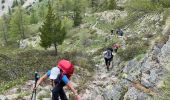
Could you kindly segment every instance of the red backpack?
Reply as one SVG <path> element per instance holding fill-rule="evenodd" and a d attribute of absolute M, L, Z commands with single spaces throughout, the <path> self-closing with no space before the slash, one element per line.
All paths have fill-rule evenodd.
<path fill-rule="evenodd" d="M 63 74 L 65 74 L 70 80 L 70 78 L 74 71 L 74 66 L 70 61 L 63 59 L 64 60 L 60 60 L 58 63 L 58 68 L 60 68 L 61 69 Z"/>

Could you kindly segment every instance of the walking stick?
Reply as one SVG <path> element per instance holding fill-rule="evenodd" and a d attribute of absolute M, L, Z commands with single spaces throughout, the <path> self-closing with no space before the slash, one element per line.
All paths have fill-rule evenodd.
<path fill-rule="evenodd" d="M 34 89 L 36 86 L 37 82 L 40 77 L 38 73 L 39 72 L 35 72 L 35 82 Z M 32 100 L 34 94 L 34 100 L 36 100 L 36 90 L 37 89 L 33 90 L 32 94 L 31 99 Z"/>

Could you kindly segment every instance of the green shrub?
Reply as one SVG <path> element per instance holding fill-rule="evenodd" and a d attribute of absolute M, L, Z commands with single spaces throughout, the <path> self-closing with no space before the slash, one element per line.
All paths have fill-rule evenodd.
<path fill-rule="evenodd" d="M 126 47 L 127 48 L 123 50 L 123 49 L 118 50 L 118 54 L 117 52 L 118 56 L 120 56 L 121 59 L 125 61 L 131 60 L 132 59 L 138 55 L 146 53 L 146 51 L 148 47 L 143 44 L 140 44 L 136 43 L 138 44 L 129 45 Z"/>
<path fill-rule="evenodd" d="M 166 24 L 166 19 L 169 17 L 170 13 L 170 9 L 165 9 L 163 13 L 163 19 L 161 23 L 159 23 L 163 25 Z"/>
<path fill-rule="evenodd" d="M 170 0 L 159 0 L 159 4 L 160 3 L 164 6 L 162 7 L 169 8 L 170 6 Z"/>
<path fill-rule="evenodd" d="M 162 10 L 162 6 L 158 3 L 154 3 L 148 0 L 130 0 L 126 5 L 126 7 L 125 7 L 127 11 L 128 11 L 132 13 L 133 12 L 142 12 L 147 13 L 155 11 L 161 11 Z"/>
<path fill-rule="evenodd" d="M 117 20 L 116 22 L 115 20 L 114 26 L 113 24 L 114 29 L 121 28 L 127 25 L 131 24 L 131 25 L 145 14 L 146 13 L 140 12 L 135 12 L 133 13 L 129 13 L 128 16 L 122 19 Z"/>
<path fill-rule="evenodd" d="M 23 78 L 15 79 L 16 80 L 6 82 L 0 83 L 0 94 L 5 92 L 7 90 L 13 87 L 14 86 L 21 84 L 22 84 L 28 79 L 25 77 L 21 77 Z"/>

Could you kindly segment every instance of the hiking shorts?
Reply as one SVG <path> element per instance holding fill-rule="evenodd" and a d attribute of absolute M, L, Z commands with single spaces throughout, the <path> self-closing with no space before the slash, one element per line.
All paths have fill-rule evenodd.
<path fill-rule="evenodd" d="M 63 87 L 63 85 L 57 85 L 53 88 L 52 93 L 52 100 L 64 100 L 68 100 L 64 90 Z M 59 98 L 60 96 L 60 99 Z"/>
<path fill-rule="evenodd" d="M 113 55 L 110 59 L 106 58 L 105 59 L 104 57 L 106 66 L 109 65 L 110 67 L 110 63 L 113 59 Z"/>

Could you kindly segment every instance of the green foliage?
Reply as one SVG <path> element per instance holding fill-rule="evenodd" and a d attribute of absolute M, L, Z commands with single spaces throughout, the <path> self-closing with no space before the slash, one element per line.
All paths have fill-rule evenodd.
<path fill-rule="evenodd" d="M 139 61 L 146 56 L 144 55 L 146 54 L 141 54 L 136 57 L 137 61 Z"/>
<path fill-rule="evenodd" d="M 98 8 L 99 4 L 99 0 L 91 0 L 91 4 L 92 8 L 96 8 L 94 9 Z"/>
<path fill-rule="evenodd" d="M 169 75 L 170 71 L 170 66 L 169 68 L 170 64 L 170 63 L 167 63 L 165 67 L 166 69 L 164 76 L 164 78 L 163 78 L 161 83 L 159 84 L 160 86 L 159 85 L 159 90 L 161 94 L 158 98 L 160 99 L 158 100 L 169 100 L 166 98 L 170 98 L 169 92 L 170 90 L 170 73 Z"/>
<path fill-rule="evenodd" d="M 161 43 L 165 44 L 168 40 L 169 39 L 169 35 L 165 35 L 161 34 L 155 39 L 155 44 L 160 44 Z"/>
<path fill-rule="evenodd" d="M 54 30 L 55 26 L 54 28 L 55 20 L 55 15 L 53 13 L 52 8 L 50 2 L 48 8 L 48 13 L 46 17 L 46 19 L 44 23 L 40 29 L 39 29 L 41 33 L 40 38 L 41 36 L 41 41 L 40 45 L 46 49 L 51 46 L 51 40 L 50 35 L 52 32 L 56 32 Z"/>
<path fill-rule="evenodd" d="M 130 13 L 127 17 L 120 19 L 114 22 L 113 25 L 114 29 L 121 28 L 127 25 L 131 24 L 131 25 L 145 14 L 142 12 L 133 12 L 135 13 Z"/>
<path fill-rule="evenodd" d="M 66 12 L 73 11 L 74 7 L 74 0 L 61 0 L 60 5 L 62 5 L 61 8 L 62 11 L 68 11 Z"/>
<path fill-rule="evenodd" d="M 117 53 L 120 57 L 122 60 L 127 61 L 133 59 L 133 58 L 142 54 L 145 54 L 148 49 L 149 45 L 149 43 L 148 45 L 149 41 L 144 41 L 140 39 L 142 38 L 138 37 L 134 37 L 132 38 L 128 38 L 127 42 L 126 40 L 126 45 L 127 45 L 125 49 L 121 49 L 117 51 L 119 52 Z M 139 58 L 140 60 L 140 57 Z"/>
<path fill-rule="evenodd" d="M 37 9 L 38 14 L 38 18 L 40 22 L 41 21 L 44 20 L 46 15 L 47 15 L 47 10 L 49 10 L 45 8 L 47 7 L 44 7 L 48 5 L 43 4 L 39 6 L 41 7 L 37 8 L 38 10 Z"/>
<path fill-rule="evenodd" d="M 112 10 L 116 9 L 117 5 L 115 0 L 91 0 L 91 5 L 94 11 L 99 11 Z"/>
<path fill-rule="evenodd" d="M 48 9 L 48 13 L 46 17 L 46 19 L 44 23 L 40 29 L 41 35 L 40 34 L 41 39 L 41 43 L 40 45 L 46 49 L 52 45 L 52 43 L 55 47 L 55 50 L 57 54 L 57 45 L 63 44 L 62 43 L 64 39 L 66 34 L 66 30 L 65 27 L 62 26 L 62 22 L 59 18 L 54 15 L 51 4 L 49 2 Z"/>
<path fill-rule="evenodd" d="M 15 7 L 15 12 L 12 14 L 10 22 L 10 32 L 11 40 L 14 41 L 12 40 L 16 41 L 18 39 L 25 39 L 26 38 L 25 31 L 27 24 L 28 26 L 28 20 L 29 22 L 28 17 L 25 10 L 20 6 L 19 5 L 16 9 Z"/>
<path fill-rule="evenodd" d="M 75 5 L 74 10 L 74 26 L 79 26 L 81 24 L 82 20 L 81 11 L 82 13 L 82 6 L 80 0 L 75 0 L 75 2 L 74 7 Z"/>
<path fill-rule="evenodd" d="M 127 2 L 126 7 L 125 7 L 127 11 L 131 12 L 129 13 L 136 12 L 142 12 L 147 13 L 155 11 L 157 12 L 158 11 L 162 11 L 162 6 L 158 3 L 152 3 L 151 1 L 147 0 L 129 0 L 131 1 Z"/>
<path fill-rule="evenodd" d="M 3 93 L 7 90 L 17 85 L 22 84 L 28 79 L 25 77 L 23 77 L 12 81 L 11 81 L 0 83 L 0 93 L 2 94 Z"/>
<path fill-rule="evenodd" d="M 9 30 L 9 25 L 10 17 L 8 15 L 3 15 L 1 20 L 0 18 L 0 25 L 1 23 L 0 30 L 0 35 L 2 38 L 2 39 L 4 46 L 7 46 L 8 45 L 9 33 L 8 34 Z"/>
<path fill-rule="evenodd" d="M 168 8 L 170 7 L 170 0 L 159 0 L 158 4 L 159 2 L 163 7 Z"/>
<path fill-rule="evenodd" d="M 114 0 L 109 0 L 108 9 L 111 10 L 115 9 L 116 7 L 116 1 Z"/>
<path fill-rule="evenodd" d="M 64 25 L 62 26 L 64 26 L 66 30 L 70 30 L 73 26 L 74 23 L 73 20 L 69 19 L 68 17 L 64 17 L 62 20 L 62 22 Z"/>
<path fill-rule="evenodd" d="M 38 17 L 35 10 L 33 9 L 31 12 L 30 18 L 30 22 L 31 24 L 35 24 L 38 23 Z"/>
<path fill-rule="evenodd" d="M 117 54 L 119 55 L 122 60 L 127 61 L 132 59 L 136 56 L 140 54 L 146 53 L 147 47 L 141 44 L 133 44 L 135 45 L 131 45 L 127 46 L 125 50 L 121 49 L 119 50 Z"/>
<path fill-rule="evenodd" d="M 102 11 L 108 10 L 112 10 L 116 9 L 116 5 L 117 7 L 116 2 L 115 0 L 105 0 L 99 5 L 102 6 L 98 9 Z"/>
<path fill-rule="evenodd" d="M 165 9 L 163 13 L 163 20 L 161 24 L 163 25 L 166 24 L 166 19 L 169 17 L 170 13 L 170 9 Z"/>
<path fill-rule="evenodd" d="M 25 33 L 27 33 L 27 37 L 31 37 L 37 35 L 38 32 L 39 34 L 39 29 L 41 25 L 42 24 L 31 24 L 30 26 L 29 24 L 25 30 Z"/>

